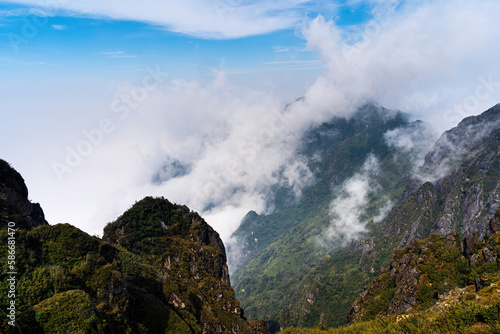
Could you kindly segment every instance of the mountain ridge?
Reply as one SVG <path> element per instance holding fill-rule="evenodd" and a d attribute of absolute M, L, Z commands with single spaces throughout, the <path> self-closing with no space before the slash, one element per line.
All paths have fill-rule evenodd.
<path fill-rule="evenodd" d="M 378 275 L 380 269 L 386 266 L 390 261 L 392 250 L 408 246 L 412 239 L 423 239 L 435 231 L 445 235 L 457 229 L 461 237 L 476 230 L 482 239 L 487 231 L 486 226 L 498 207 L 499 173 L 500 162 L 496 153 L 500 144 L 498 133 L 499 105 L 491 108 L 481 115 L 469 117 L 439 138 L 429 154 L 420 157 L 427 169 L 415 169 L 415 159 L 406 148 L 398 150 L 396 145 L 386 148 L 390 154 L 380 162 L 387 174 L 385 182 L 379 172 L 374 177 L 386 192 L 391 183 L 394 188 L 385 195 L 394 200 L 394 206 L 381 223 L 368 222 L 364 233 L 349 245 L 343 245 L 334 252 L 323 254 L 315 259 L 313 250 L 305 253 L 300 250 L 308 245 L 311 234 L 319 234 L 326 225 L 319 220 L 330 221 L 328 206 L 317 220 L 305 220 L 282 235 L 270 229 L 265 230 L 265 234 L 278 235 L 280 239 L 259 252 L 252 262 L 247 262 L 234 274 L 236 294 L 252 317 L 264 318 L 274 325 L 273 331 L 287 325 L 312 327 L 317 324 L 336 326 L 345 324 L 344 315 L 354 300 L 353 296 L 362 292 L 362 287 Z M 425 174 L 432 166 L 442 168 L 443 157 L 454 164 L 441 175 Z M 464 153 L 456 157 L 450 145 L 443 145 L 448 136 L 455 138 L 455 147 L 464 146 Z M 287 300 L 281 304 L 273 302 L 273 315 L 265 318 L 266 305 L 260 302 L 270 299 Z M 399 133 L 408 134 L 411 125 L 418 126 L 419 122 L 407 123 Z M 298 256 L 278 252 L 286 245 Z M 380 209 L 382 204 L 371 201 L 374 210 Z M 395 162 L 403 162 L 391 169 L 386 167 Z M 492 130 L 488 132 L 475 133 L 479 128 Z M 260 237 L 252 233 L 247 242 Z M 326 183 L 326 189 L 335 189 L 331 183 Z M 287 282 L 296 279 L 292 288 Z M 387 135 L 378 137 L 382 140 L 387 139 Z M 417 149 L 409 147 L 415 152 L 423 153 Z M 346 159 L 336 155 L 337 160 Z M 311 211 L 317 210 L 315 206 L 311 206 Z M 433 182 L 424 182 L 426 177 Z M 271 295 L 268 288 L 275 290 Z M 276 286 L 286 286 L 280 290 Z M 382 134 L 387 134 L 388 128 Z"/>
<path fill-rule="evenodd" d="M 184 206 L 173 204 L 163 198 L 147 197 L 135 204 L 115 221 L 105 226 L 103 239 L 88 234 L 69 224 L 50 225 L 44 220 L 34 224 L 27 210 L 18 215 L 18 201 L 3 201 L 3 210 L 9 214 L 1 217 L 0 238 L 5 241 L 9 235 L 15 238 L 15 279 L 17 283 L 15 299 L 10 299 L 9 275 L 7 267 L 3 267 L 0 276 L 0 306 L 3 311 L 15 300 L 14 318 L 0 311 L 0 331 L 7 333 L 27 332 L 48 333 L 235 333 L 262 334 L 267 333 L 265 321 L 247 321 L 230 285 L 224 245 L 218 234 L 201 217 Z M 28 208 L 27 188 L 19 173 L 2 161 L 0 184 L 11 192 L 11 198 L 22 199 Z M 7 243 L 0 246 L 1 257 L 7 258 L 9 247 Z M 13 232 L 7 228 L 11 219 L 16 219 L 17 229 Z M 19 192 L 13 197 L 12 192 Z"/>

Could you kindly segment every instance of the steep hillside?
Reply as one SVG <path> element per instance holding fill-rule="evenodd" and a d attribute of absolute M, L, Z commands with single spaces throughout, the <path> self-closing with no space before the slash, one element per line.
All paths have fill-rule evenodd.
<path fill-rule="evenodd" d="M 398 150 L 388 145 L 385 135 L 389 132 L 397 129 L 413 133 L 419 138 L 429 138 L 429 131 L 423 123 L 409 123 L 406 115 L 372 105 L 362 107 L 351 119 L 334 119 L 329 123 L 309 131 L 305 138 L 301 153 L 309 158 L 311 170 L 315 171 L 316 182 L 314 186 L 304 190 L 301 200 L 286 207 L 269 216 L 260 216 L 252 212 L 247 215 L 234 235 L 242 246 L 237 250 L 231 248 L 230 253 L 239 251 L 241 264 L 233 276 L 237 298 L 241 301 L 250 317 L 267 319 L 277 329 L 284 325 L 312 326 L 320 322 L 330 325 L 339 325 L 345 323 L 343 315 L 360 289 L 375 273 L 359 264 L 359 260 L 363 253 L 363 245 L 354 245 L 350 248 L 345 246 L 348 238 L 324 237 L 325 234 L 339 232 L 332 230 L 332 203 L 336 198 L 341 201 L 357 194 L 345 190 L 348 184 L 366 183 L 371 189 L 366 195 L 365 204 L 355 217 L 369 225 L 370 220 L 380 221 L 385 210 L 402 195 L 413 167 L 410 155 L 414 152 Z M 351 233 L 347 230 L 337 234 Z"/>
<path fill-rule="evenodd" d="M 173 204 L 162 198 L 147 197 L 135 205 L 114 222 L 106 226 L 103 240 L 89 235 L 68 224 L 25 226 L 25 217 L 20 217 L 18 229 L 14 231 L 6 228 L 0 230 L 0 240 L 5 240 L 0 247 L 0 257 L 4 259 L 14 250 L 15 262 L 11 267 L 3 266 L 0 279 L 0 333 L 225 333 L 267 333 L 265 322 L 247 321 L 230 285 L 224 246 L 218 235 L 201 217 L 184 206 Z M 10 170 L 7 174 L 3 173 L 1 181 L 4 185 L 16 185 L 26 193 L 25 188 L 19 186 L 21 177 Z"/>
<path fill-rule="evenodd" d="M 399 247 L 408 245 L 413 238 L 423 238 L 434 232 L 443 235 L 456 231 L 462 236 L 477 231 L 481 240 L 486 236 L 488 223 L 500 205 L 500 105 L 496 105 L 481 115 L 465 119 L 455 128 L 443 134 L 426 158 L 425 163 L 421 170 L 421 177 L 430 181 L 418 187 L 410 188 L 404 196 L 403 200 L 393 211 L 385 223 L 385 234 L 400 237 Z"/>
<path fill-rule="evenodd" d="M 403 122 L 386 126 L 389 116 L 382 122 L 370 121 L 364 129 L 375 129 L 376 136 L 367 136 L 364 130 L 331 145 L 323 138 L 314 146 L 321 147 L 319 162 L 313 162 L 319 170 L 317 184 L 305 191 L 303 200 L 273 215 L 262 217 L 251 214 L 247 216 L 236 236 L 246 232 L 244 260 L 234 276 L 236 294 L 251 317 L 264 318 L 274 325 L 274 330 L 287 325 L 312 327 L 317 324 L 336 326 L 347 323 L 344 316 L 357 294 L 390 263 L 392 250 L 410 245 L 411 240 L 425 238 L 434 233 L 445 235 L 457 231 L 459 238 L 476 231 L 480 241 L 487 237 L 488 223 L 499 207 L 500 163 L 500 106 L 495 106 L 481 115 L 468 118 L 440 138 L 426 157 L 424 165 L 416 173 L 411 163 L 413 151 L 403 150 L 388 145 L 388 134 L 396 132 L 404 133 L 417 128 L 421 132 L 412 138 L 425 138 L 425 128 Z M 370 153 L 379 161 L 377 172 L 368 175 L 370 187 L 378 189 L 371 194 L 351 226 L 357 228 L 364 222 L 364 233 L 349 235 L 336 218 L 332 206 L 345 198 L 346 185 L 351 181 L 365 181 L 359 177 Z M 386 218 L 377 217 L 390 200 L 394 205 Z M 346 205 L 343 215 L 349 217 L 355 208 Z M 260 229 L 264 230 L 263 243 L 258 235 Z M 301 215 L 297 208 L 302 208 L 307 215 Z M 354 141 L 359 146 L 350 146 Z"/>
<path fill-rule="evenodd" d="M 299 201 L 294 201 L 287 195 L 289 190 L 283 187 L 277 189 L 274 204 L 276 212 L 271 215 L 258 215 L 252 211 L 248 213 L 233 236 L 238 239 L 237 246 L 231 246 L 231 256 L 236 257 L 233 261 L 235 267 L 246 263 L 248 259 L 253 258 L 258 251 L 266 247 L 279 238 L 290 229 L 304 221 L 328 212 L 330 202 L 332 198 L 332 187 L 340 185 L 362 167 L 369 155 L 371 154 L 382 160 L 391 152 L 383 136 L 387 131 L 408 125 L 408 115 L 400 112 L 392 111 L 371 104 L 359 108 L 358 112 L 349 119 L 341 118 L 335 118 L 330 121 L 308 131 L 303 138 L 303 145 L 296 154 L 306 157 L 316 179 L 314 186 L 305 189 Z M 394 166 L 390 173 L 403 174 L 409 170 L 409 160 L 400 159 L 401 166 Z M 395 188 L 404 188 L 404 181 Z M 390 182 L 391 177 L 387 177 L 385 181 Z M 400 181 L 401 177 L 395 177 Z"/>
<path fill-rule="evenodd" d="M 350 308 L 348 315 L 351 325 L 330 330 L 320 326 L 315 329 L 288 329 L 283 332 L 291 334 L 323 333 L 498 333 L 500 329 L 500 266 L 498 259 L 500 252 L 500 211 L 489 225 L 490 237 L 483 242 L 479 242 L 476 236 L 467 236 L 462 245 L 456 232 L 443 237 L 435 233 L 425 240 L 413 240 L 410 246 L 395 251 L 391 263 L 363 292 Z M 475 238 L 475 242 L 469 242 Z"/>

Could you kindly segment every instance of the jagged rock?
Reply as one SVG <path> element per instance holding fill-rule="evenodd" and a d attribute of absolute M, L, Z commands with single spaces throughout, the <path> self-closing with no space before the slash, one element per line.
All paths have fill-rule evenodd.
<path fill-rule="evenodd" d="M 28 198 L 28 189 L 21 175 L 15 170 L 5 161 L 0 158 L 0 228 L 6 227 L 8 222 L 12 221 L 16 223 L 16 228 L 27 230 L 43 225 L 49 225 L 45 219 L 43 210 L 38 203 L 31 203 Z"/>
<path fill-rule="evenodd" d="M 489 224 L 488 230 L 486 235 L 488 239 L 490 237 L 497 232 L 500 232 L 500 210 L 499 210 L 492 219 Z"/>
<path fill-rule="evenodd" d="M 474 254 L 470 257 L 469 262 L 469 268 L 473 267 L 475 265 L 479 262 L 480 256 L 479 254 Z"/>
<path fill-rule="evenodd" d="M 412 308 L 415 304 L 417 300 L 416 294 L 417 292 L 416 286 L 418 282 L 420 275 L 419 271 L 414 267 L 407 269 L 407 265 L 409 261 L 409 255 L 403 260 L 401 258 L 402 264 L 399 268 L 399 272 L 396 278 L 396 284 L 400 286 L 396 291 L 389 307 L 387 311 L 387 315 L 398 314 L 402 313 Z"/>
<path fill-rule="evenodd" d="M 267 333 L 254 328 L 243 316 L 243 310 L 234 296 L 234 292 L 231 288 L 224 245 L 219 236 L 201 217 L 184 206 L 173 204 L 165 199 L 148 197 L 137 203 L 114 222 L 105 226 L 103 239 L 113 244 L 117 244 L 133 253 L 144 256 L 167 272 L 155 273 L 158 290 L 170 307 L 191 314 L 190 326 L 200 328 L 195 332 L 208 333 Z"/>
<path fill-rule="evenodd" d="M 445 237 L 445 247 L 450 248 L 459 248 L 460 246 L 459 242 L 456 237 L 452 234 L 450 234 Z"/>
<path fill-rule="evenodd" d="M 358 264 L 361 265 L 363 262 L 363 260 L 367 254 L 375 248 L 374 239 L 372 237 L 369 243 L 364 243 L 361 248 L 362 250 L 362 254 L 361 256 Z"/>
<path fill-rule="evenodd" d="M 186 306 L 185 305 L 179 297 L 173 292 L 168 296 L 167 302 L 177 308 L 184 309 L 185 309 Z"/>
<path fill-rule="evenodd" d="M 487 248 L 484 248 L 482 251 L 484 258 L 486 263 L 496 263 L 497 261 L 497 256 L 496 252 L 492 251 Z"/>
<path fill-rule="evenodd" d="M 393 291 L 389 304 L 381 304 L 377 315 L 390 315 L 403 313 L 419 305 L 419 293 L 424 286 L 432 286 L 429 281 L 429 275 L 434 274 L 433 270 L 429 271 L 429 260 L 435 261 L 442 269 L 444 274 L 453 264 L 444 265 L 444 261 L 448 261 L 451 263 L 461 256 L 460 245 L 458 234 L 456 232 L 444 237 L 434 234 L 428 239 L 422 241 L 412 240 L 410 246 L 402 249 L 396 253 L 393 253 L 393 259 L 390 264 L 388 272 L 381 273 L 379 277 L 373 280 L 372 284 L 364 290 L 360 297 L 351 305 L 347 316 L 350 324 L 362 320 L 369 320 L 364 318 L 366 313 L 365 307 L 365 303 L 370 304 L 373 310 L 373 305 L 380 302 L 382 295 L 387 292 L 383 289 Z M 442 253 L 446 253 L 445 257 L 441 258 L 439 254 L 434 254 L 438 250 Z M 463 257 L 459 261 L 466 261 Z M 445 281 L 445 285 L 449 284 Z"/>
<path fill-rule="evenodd" d="M 474 282 L 475 284 L 475 291 L 478 292 L 482 289 L 483 289 L 483 283 L 481 279 L 480 278 L 476 278 Z"/>
<path fill-rule="evenodd" d="M 467 235 L 466 236 L 463 241 L 464 249 L 463 253 L 466 258 L 467 258 L 471 255 L 475 244 L 479 242 L 479 236 L 477 232 L 472 233 Z"/>

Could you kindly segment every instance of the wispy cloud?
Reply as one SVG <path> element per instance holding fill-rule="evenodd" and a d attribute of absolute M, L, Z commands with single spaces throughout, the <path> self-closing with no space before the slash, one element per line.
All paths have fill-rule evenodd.
<path fill-rule="evenodd" d="M 294 48 L 290 46 L 273 46 L 273 51 L 276 52 L 288 52 L 292 50 Z"/>
<path fill-rule="evenodd" d="M 8 63 L 13 64 L 27 66 L 53 66 L 54 64 L 49 63 L 41 61 L 34 61 L 30 62 L 26 61 L 21 61 L 17 59 L 2 57 L 0 57 L 0 62 Z"/>
<path fill-rule="evenodd" d="M 332 193 L 336 194 L 330 205 L 330 211 L 331 221 L 325 232 L 318 236 L 316 240 L 321 247 L 329 249 L 340 244 L 345 244 L 356 238 L 365 231 L 365 226 L 370 220 L 376 223 L 382 222 L 394 204 L 387 198 L 378 212 L 371 216 L 367 215 L 366 210 L 370 202 L 370 197 L 380 192 L 380 185 L 376 182 L 375 177 L 379 170 L 379 161 L 374 155 L 370 155 L 365 161 L 361 169 L 348 179 L 340 186 L 333 189 Z"/>
<path fill-rule="evenodd" d="M 58 25 L 54 24 L 53 26 L 52 24 L 52 28 L 56 30 L 66 30 L 67 28 L 67 26 L 63 25 Z"/>
<path fill-rule="evenodd" d="M 132 55 L 126 54 L 126 52 L 122 50 L 118 51 L 106 52 L 102 52 L 100 53 L 110 58 L 135 58 L 138 56 L 136 55 Z"/>
<path fill-rule="evenodd" d="M 130 20 L 148 23 L 162 27 L 168 30 L 205 38 L 221 39 L 241 37 L 262 34 L 292 27 L 305 18 L 302 11 L 312 0 L 286 0 L 270 1 L 258 0 L 247 2 L 231 0 L 224 0 L 212 1 L 208 0 L 170 1 L 147 0 L 140 2 L 126 2 L 115 0 L 104 1 L 96 0 L 88 0 L 84 2 L 74 1 L 66 1 L 59 3 L 58 13 L 62 15 L 70 15 L 105 17 L 120 20 Z M 13 0 L 14 3 L 44 7 L 38 0 Z"/>
<path fill-rule="evenodd" d="M 12 9 L 0 9 L 0 17 L 6 18 L 11 17 L 18 17 L 27 16 L 31 14 L 33 14 L 34 11 L 30 8 L 14 8 Z"/>
<path fill-rule="evenodd" d="M 317 65 L 321 65 L 321 61 L 317 60 L 288 60 L 286 61 L 276 61 L 264 62 L 261 64 L 268 65 L 285 65 L 306 64 L 310 65 L 313 64 Z"/>

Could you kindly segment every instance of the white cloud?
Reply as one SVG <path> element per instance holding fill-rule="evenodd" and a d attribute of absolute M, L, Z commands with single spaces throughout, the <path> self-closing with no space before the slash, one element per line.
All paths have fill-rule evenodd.
<path fill-rule="evenodd" d="M 66 30 L 67 28 L 67 26 L 63 25 L 54 25 L 56 24 L 52 25 L 52 28 L 56 30 Z"/>
<path fill-rule="evenodd" d="M 430 124 L 418 121 L 412 123 L 407 126 L 390 130 L 384 134 L 384 138 L 388 146 L 397 150 L 394 160 L 404 159 L 411 163 L 413 168 L 413 172 L 417 172 L 417 169 L 423 165 L 426 155 L 432 148 L 438 137 L 438 133 Z M 399 156 L 401 152 L 405 155 L 403 157 Z"/>
<path fill-rule="evenodd" d="M 367 96 L 387 107 L 411 112 L 431 122 L 441 130 L 456 125 L 461 118 L 483 111 L 500 100 L 500 69 L 498 62 L 500 47 L 496 41 L 500 39 L 500 23 L 497 19 L 497 14 L 500 10 L 500 2 L 488 0 L 472 2 L 447 0 L 412 3 L 408 3 L 396 11 L 383 5 L 375 11 L 373 20 L 356 29 L 345 31 L 320 17 L 309 23 L 304 33 L 310 49 L 316 49 L 324 60 L 329 71 L 327 84 L 341 87 L 353 97 Z M 467 105 L 468 100 L 488 77 L 497 85 Z M 456 104 L 464 107 L 457 110 Z"/>
<path fill-rule="evenodd" d="M 100 53 L 110 58 L 135 58 L 138 56 L 136 55 L 130 55 L 125 52 L 126 51 L 121 50 L 117 51 L 103 52 Z"/>
<path fill-rule="evenodd" d="M 268 1 L 260 0 L 243 2 L 238 0 L 199 0 L 169 1 L 165 0 L 123 1 L 112 0 L 106 1 L 93 0 L 81 1 L 42 2 L 35 0 L 13 0 L 14 3 L 37 6 L 48 9 L 48 15 L 60 14 L 93 17 L 105 17 L 120 20 L 128 20 L 144 22 L 163 27 L 168 30 L 205 38 L 214 38 L 218 39 L 235 38 L 268 33 L 274 31 L 293 27 L 305 17 L 300 11 L 311 0 L 288 0 Z"/>
<path fill-rule="evenodd" d="M 328 245 L 339 242 L 349 242 L 361 233 L 365 231 L 366 224 L 371 220 L 375 222 L 379 222 L 383 220 L 392 207 L 392 203 L 388 200 L 375 216 L 371 217 L 367 217 L 365 212 L 367 204 L 369 204 L 369 196 L 377 193 L 380 187 L 374 178 L 379 169 L 379 162 L 375 156 L 370 155 L 366 160 L 361 169 L 339 187 L 333 189 L 333 194 L 338 194 L 331 203 L 330 208 L 330 215 L 332 218 L 330 225 L 324 233 L 319 237 L 318 242 L 323 246 L 329 248 Z"/>

